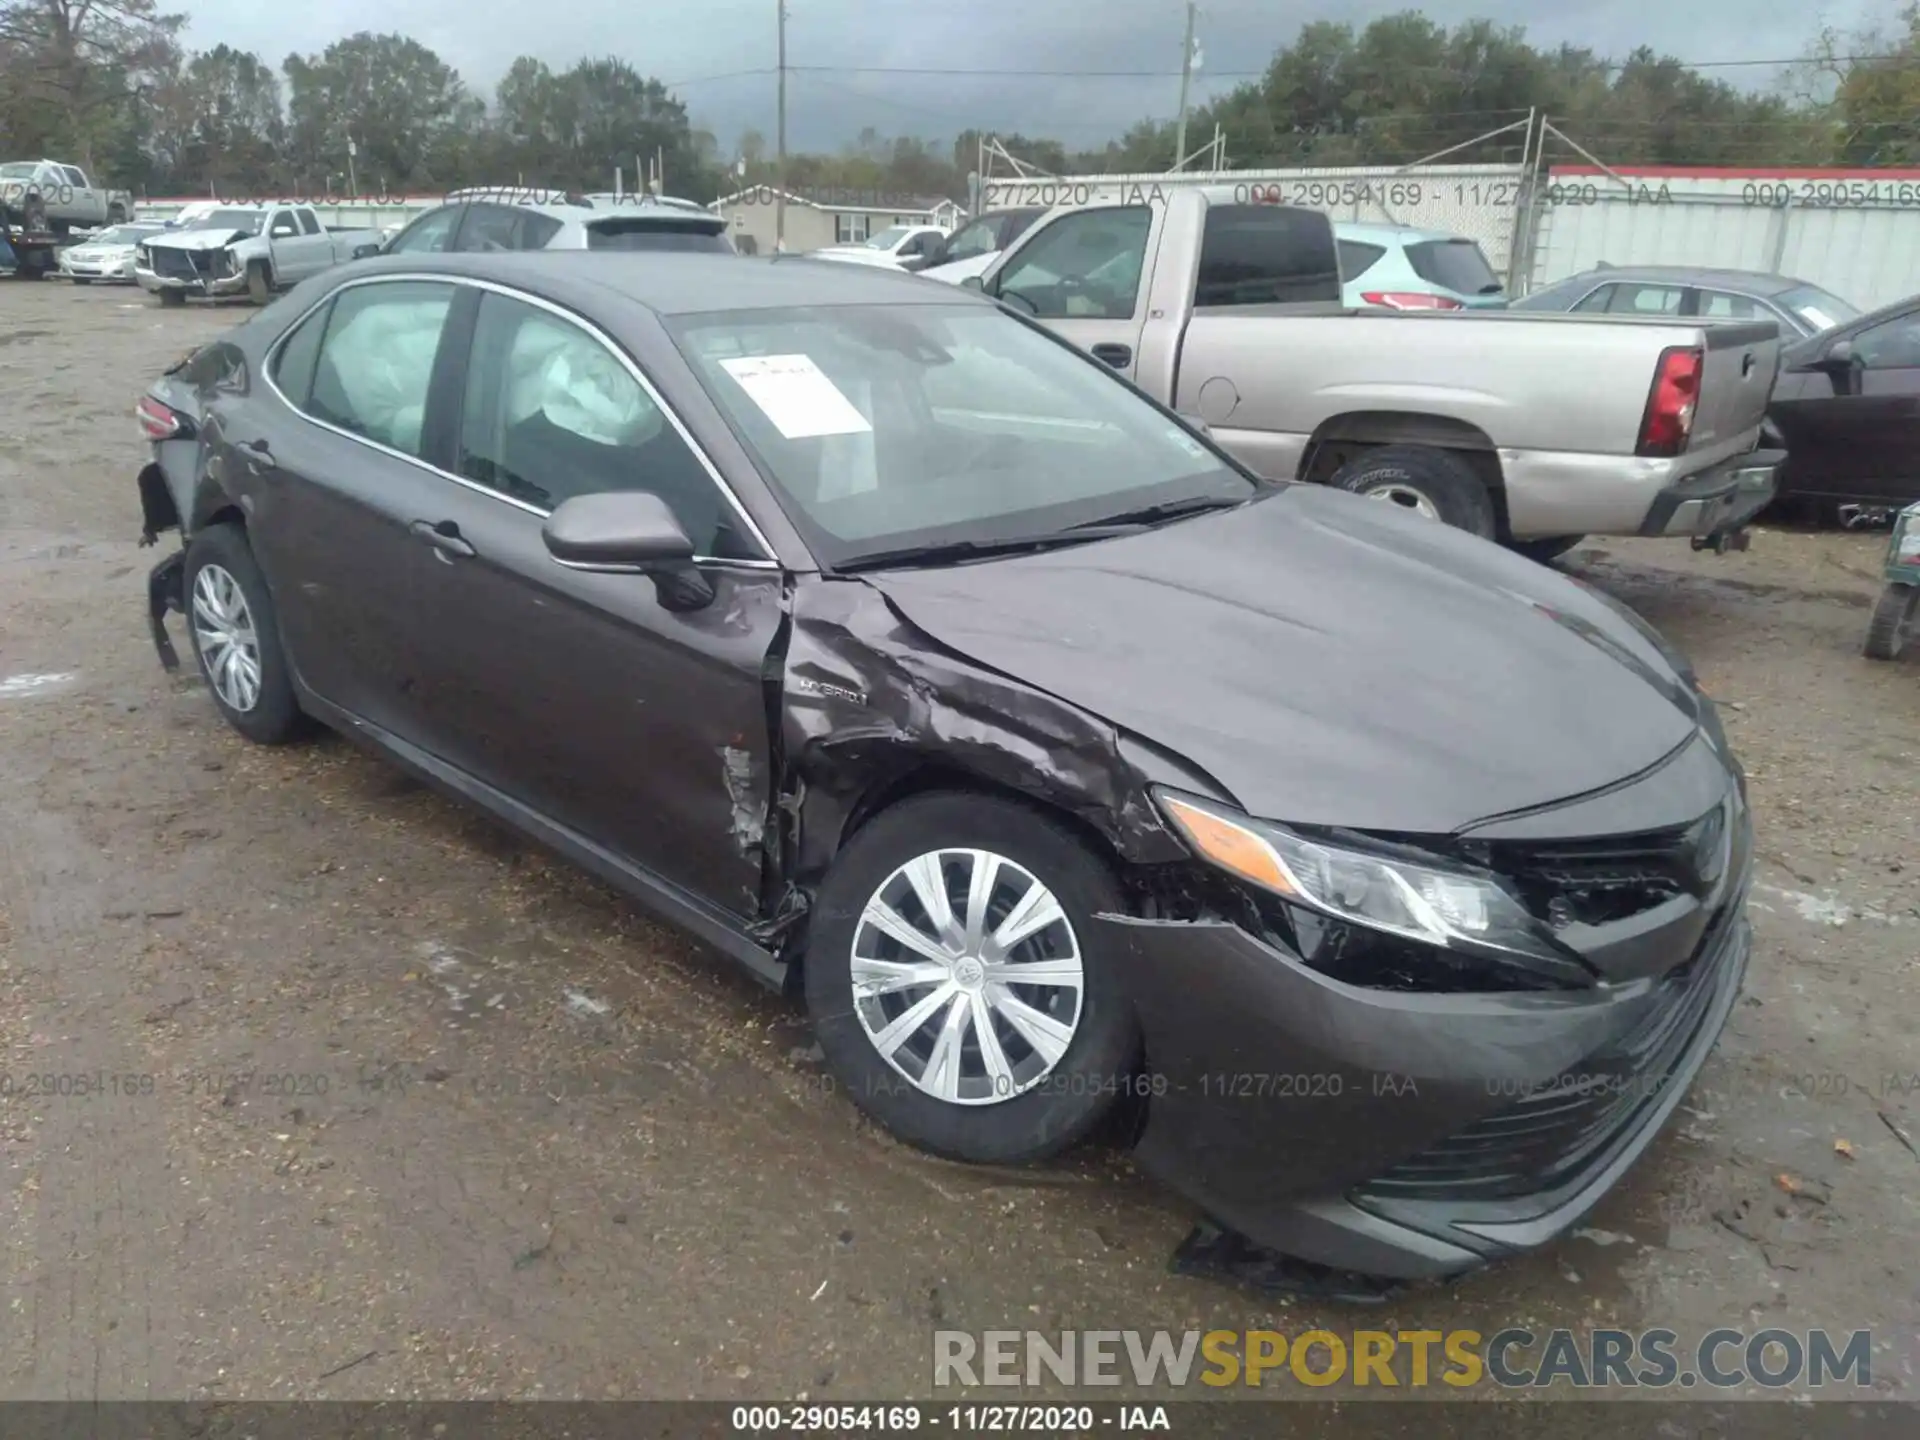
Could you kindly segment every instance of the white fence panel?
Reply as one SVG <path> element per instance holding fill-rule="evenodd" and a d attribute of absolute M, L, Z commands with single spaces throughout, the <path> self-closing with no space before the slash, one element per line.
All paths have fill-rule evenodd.
<path fill-rule="evenodd" d="M 1616 170 L 1619 180 L 1589 167 L 1556 167 L 1539 197 L 1529 288 L 1537 288 L 1599 265 L 1687 265 L 1782 273 L 1820 286 L 1866 310 L 1920 291 L 1920 170 L 1690 170 L 1662 167 Z"/>

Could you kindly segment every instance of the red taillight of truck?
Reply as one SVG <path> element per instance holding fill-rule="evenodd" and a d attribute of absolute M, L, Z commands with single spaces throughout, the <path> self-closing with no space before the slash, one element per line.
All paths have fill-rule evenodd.
<path fill-rule="evenodd" d="M 1700 348 L 1669 347 L 1661 354 L 1640 430 L 1636 454 L 1645 457 L 1673 457 L 1683 452 L 1688 442 L 1695 415 L 1705 354 Z"/>

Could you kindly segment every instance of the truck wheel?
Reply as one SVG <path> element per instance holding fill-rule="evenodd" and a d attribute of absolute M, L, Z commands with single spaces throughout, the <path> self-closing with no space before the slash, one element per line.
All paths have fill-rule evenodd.
<path fill-rule="evenodd" d="M 159 302 L 163 307 L 184 306 L 187 297 L 184 292 L 173 290 L 162 290 L 157 293 Z"/>
<path fill-rule="evenodd" d="M 71 283 L 76 286 L 83 286 L 92 283 L 90 278 L 76 276 L 71 278 Z"/>
<path fill-rule="evenodd" d="M 247 275 L 247 292 L 251 303 L 257 306 L 264 306 L 270 301 L 272 293 L 272 286 L 270 273 L 265 262 L 256 261 L 249 265 Z"/>
<path fill-rule="evenodd" d="M 108 222 L 114 226 L 125 222 L 127 218 L 125 206 L 117 202 L 109 206 L 108 213 Z"/>
<path fill-rule="evenodd" d="M 1495 511 L 1487 488 L 1469 465 L 1448 451 L 1416 446 L 1383 446 L 1363 453 L 1337 471 L 1328 483 L 1334 488 L 1391 503 L 1489 540 L 1495 534 Z"/>
<path fill-rule="evenodd" d="M 1916 614 L 1920 612 L 1920 586 L 1895 581 L 1887 585 L 1882 594 L 1871 619 L 1863 652 L 1867 657 L 1884 661 L 1893 661 L 1899 658 L 1911 636 Z"/>

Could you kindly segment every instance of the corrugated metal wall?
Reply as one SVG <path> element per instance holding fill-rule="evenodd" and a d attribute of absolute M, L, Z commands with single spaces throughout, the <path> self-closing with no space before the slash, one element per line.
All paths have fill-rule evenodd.
<path fill-rule="evenodd" d="M 1814 283 L 1866 310 L 1920 291 L 1920 170 L 1690 170 L 1668 167 L 1616 170 L 1611 175 L 1589 167 L 1556 167 L 1535 209 L 1529 289 L 1550 283 L 1606 262 L 1615 265 L 1700 265 L 1780 273 Z"/>

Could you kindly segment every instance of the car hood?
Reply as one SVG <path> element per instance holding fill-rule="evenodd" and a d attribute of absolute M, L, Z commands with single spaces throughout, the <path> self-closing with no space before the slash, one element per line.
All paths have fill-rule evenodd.
<path fill-rule="evenodd" d="M 239 240 L 252 238 L 249 232 L 236 229 L 211 229 L 164 233 L 143 242 L 149 246 L 190 251 L 205 251 L 222 249 Z"/>
<path fill-rule="evenodd" d="M 1430 834 L 1606 788 L 1654 766 L 1692 736 L 1700 724 L 1691 690 L 1657 647 L 1611 605 L 1575 581 L 1497 546 L 1386 504 L 1312 486 L 1293 484 L 1252 504 L 1066 550 L 993 562 L 865 575 L 908 620 L 942 645 L 1103 718 L 1199 767 L 1249 812 L 1279 821 Z"/>
<path fill-rule="evenodd" d="M 957 284 L 966 279 L 983 274 L 1003 252 L 995 250 L 937 266 L 930 267 L 919 272 L 922 277 L 936 279 L 952 284 Z"/>

